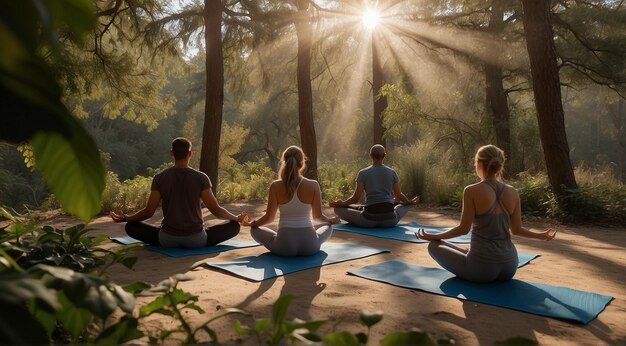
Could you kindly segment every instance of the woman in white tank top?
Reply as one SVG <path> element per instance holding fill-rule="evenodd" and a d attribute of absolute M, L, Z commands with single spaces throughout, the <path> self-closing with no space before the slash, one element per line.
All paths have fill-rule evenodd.
<path fill-rule="evenodd" d="M 321 207 L 321 194 L 319 185 L 317 181 L 308 179 L 301 175 L 305 168 L 305 155 L 298 146 L 291 146 L 283 152 L 279 172 L 279 180 L 274 181 L 270 186 L 266 213 L 261 217 L 255 220 L 248 218 L 241 223 L 245 226 L 251 226 L 251 234 L 253 238 L 273 253 L 282 256 L 302 256 L 313 255 L 319 251 L 322 243 L 330 237 L 333 231 L 331 224 L 340 221 L 336 218 L 330 218 L 323 214 Z M 274 221 L 278 209 L 280 213 L 278 232 L 262 226 Z M 316 229 L 313 224 L 313 220 L 322 221 L 323 225 Z"/>

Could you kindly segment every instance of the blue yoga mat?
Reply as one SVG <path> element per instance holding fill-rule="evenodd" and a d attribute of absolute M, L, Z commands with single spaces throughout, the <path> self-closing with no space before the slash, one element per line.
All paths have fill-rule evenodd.
<path fill-rule="evenodd" d="M 414 222 L 399 224 L 397 226 L 389 228 L 365 228 L 359 227 L 349 224 L 334 224 L 332 229 L 337 230 L 366 235 L 382 238 L 399 240 L 416 243 L 424 243 L 429 242 L 426 240 L 418 239 L 415 234 L 419 228 L 423 228 L 429 233 L 442 233 L 448 230 L 448 227 L 438 227 L 419 224 Z M 469 234 L 445 240 L 455 243 L 470 243 L 470 234 Z"/>
<path fill-rule="evenodd" d="M 198 248 L 172 248 L 149 245 L 143 245 L 146 249 L 164 254 L 173 257 L 178 257 L 216 253 L 241 248 L 251 247 L 261 245 L 253 241 L 247 241 L 235 239 L 229 239 L 217 245 Z M 140 241 L 128 236 L 123 236 L 119 237 L 110 237 L 111 240 L 126 245 L 134 243 L 142 243 Z"/>
<path fill-rule="evenodd" d="M 516 310 L 543 316 L 574 321 L 586 324 L 595 318 L 613 298 L 609 296 L 557 286 L 553 286 L 514 279 L 504 282 L 497 282 L 486 284 L 473 283 L 458 278 L 453 274 L 443 269 L 419 266 L 396 260 L 378 263 L 347 272 L 353 275 L 406 288 L 421 290 L 427 292 Z"/>
<path fill-rule="evenodd" d="M 250 256 L 224 262 L 207 262 L 206 265 L 227 271 L 239 276 L 255 281 L 260 281 L 294 272 L 339 262 L 361 258 L 385 252 L 389 252 L 389 250 L 381 248 L 376 248 L 358 244 L 350 243 L 323 243 L 319 253 L 310 256 L 290 257 L 282 257 L 267 252 L 257 256 Z"/>

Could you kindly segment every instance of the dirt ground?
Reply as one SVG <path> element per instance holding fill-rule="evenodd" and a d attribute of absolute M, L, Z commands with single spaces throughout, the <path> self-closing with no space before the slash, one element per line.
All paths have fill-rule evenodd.
<path fill-rule="evenodd" d="M 112 280 L 120 285 L 140 281 L 155 284 L 175 274 L 188 272 L 195 280 L 180 283 L 181 288 L 200 297 L 199 304 L 208 314 L 203 316 L 192 310 L 185 315 L 195 323 L 200 323 L 217 314 L 222 308 L 235 307 L 248 311 L 256 317 L 270 317 L 272 304 L 283 294 L 292 293 L 295 297 L 290 306 L 287 318 L 314 319 L 344 319 L 336 327 L 337 331 L 343 330 L 352 332 L 367 331 L 357 322 L 360 310 L 383 310 L 384 318 L 372 331 L 369 344 L 374 345 L 386 334 L 393 331 L 407 331 L 414 327 L 429 332 L 434 339 L 451 338 L 459 345 L 492 344 L 497 341 L 518 336 L 536 340 L 543 345 L 581 345 L 626 344 L 626 228 L 605 228 L 594 226 L 559 225 L 546 220 L 525 222 L 525 226 L 537 229 L 556 227 L 559 232 L 552 242 L 542 242 L 516 237 L 514 241 L 519 251 L 537 253 L 542 255 L 516 273 L 518 279 L 611 295 L 615 298 L 596 319 L 584 325 L 402 288 L 347 275 L 348 270 L 397 258 L 418 265 L 437 266 L 427 253 L 427 245 L 383 239 L 336 231 L 329 242 L 352 242 L 389 249 L 391 252 L 302 271 L 259 282 L 250 281 L 203 266 L 190 270 L 195 263 L 202 261 L 223 261 L 245 256 L 258 255 L 266 251 L 264 247 L 238 249 L 217 254 L 173 258 L 140 248 L 134 251 L 139 260 L 132 271 L 117 265 L 109 271 Z M 458 212 L 416 206 L 403 220 L 438 226 L 455 226 L 459 216 Z M 222 343 L 256 344 L 256 339 L 246 336 L 242 338 L 235 333 L 228 318 L 211 325 L 217 331 Z M 108 216 L 96 218 L 90 225 L 93 235 L 104 234 L 111 236 L 124 235 L 123 225 L 114 223 Z M 259 217 L 265 205 L 260 203 L 233 203 L 224 206 L 234 213 L 245 210 Z M 164 317 L 150 321 L 146 327 L 153 331 L 163 328 L 172 328 L 172 322 Z M 248 227 L 242 227 L 239 239 L 251 239 Z M 333 323 L 324 324 L 322 332 L 329 331 Z M 155 215 L 149 222 L 158 223 L 161 215 Z M 217 222 L 212 216 L 206 215 L 210 223 Z M 58 220 L 70 224 L 72 219 Z M 119 246 L 111 242 L 107 247 Z"/>

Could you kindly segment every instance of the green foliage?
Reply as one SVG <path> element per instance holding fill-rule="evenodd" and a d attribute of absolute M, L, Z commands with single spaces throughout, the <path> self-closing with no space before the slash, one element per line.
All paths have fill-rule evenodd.
<path fill-rule="evenodd" d="M 246 326 L 239 320 L 233 320 L 234 330 L 241 335 L 255 335 L 258 344 L 267 344 L 272 345 L 283 344 L 287 342 L 302 342 L 306 344 L 319 343 L 326 345 L 364 345 L 368 343 L 371 328 L 382 320 L 384 314 L 380 311 L 372 312 L 365 310 L 360 313 L 360 323 L 367 328 L 367 333 L 360 332 L 355 334 L 346 331 L 332 332 L 322 335 L 318 331 L 328 320 L 304 321 L 296 318 L 290 321 L 286 320 L 287 310 L 293 297 L 290 293 L 280 297 L 274 304 L 272 308 L 272 320 L 265 318 L 253 319 L 253 327 Z M 407 333 L 393 332 L 386 335 L 379 343 L 386 345 L 436 345 L 427 333 L 412 331 Z"/>
<path fill-rule="evenodd" d="M 134 212 L 144 207 L 147 201 L 150 191 L 152 177 L 144 177 L 140 176 L 120 182 L 115 173 L 107 172 L 106 186 L 103 193 L 102 202 L 102 212 L 106 213 L 113 211 Z"/>
<path fill-rule="evenodd" d="M 147 296 L 152 295 L 159 295 L 156 299 L 139 309 L 139 318 L 142 319 L 155 314 L 167 316 L 174 318 L 179 324 L 173 328 L 161 330 L 158 335 L 148 335 L 151 343 L 171 341 L 172 339 L 182 335 L 178 342 L 182 344 L 198 344 L 201 332 L 206 333 L 214 344 L 218 342 L 218 337 L 215 331 L 209 327 L 209 324 L 217 320 L 233 314 L 241 314 L 246 315 L 247 313 L 241 310 L 232 308 L 226 310 L 221 314 L 211 318 L 197 326 L 193 327 L 185 317 L 187 310 L 193 310 L 201 314 L 205 314 L 204 310 L 196 304 L 199 298 L 182 290 L 177 287 L 179 282 L 191 279 L 185 275 L 179 274 L 161 282 L 157 285 L 141 292 L 141 295 Z"/>
<path fill-rule="evenodd" d="M 0 138 L 15 143 L 30 141 L 37 167 L 42 173 L 52 191 L 67 211 L 78 216 L 86 222 L 99 211 L 100 197 L 104 184 L 104 170 L 94 141 L 61 101 L 61 90 L 55 78 L 55 72 L 39 54 L 44 47 L 52 47 L 52 53 L 59 53 L 59 32 L 66 32 L 73 40 L 79 40 L 95 25 L 92 4 L 89 0 L 36 2 L 28 1 L 19 3 L 3 0 L 0 4 L 0 45 L 6 50 L 0 59 L 0 102 L 3 106 L 3 116 L 0 120 Z"/>
<path fill-rule="evenodd" d="M 10 225 L 0 231 L 0 240 L 3 245 L 3 251 L 11 255 L 17 265 L 22 268 L 29 268 L 38 264 L 43 264 L 67 268 L 80 272 L 92 273 L 97 272 L 102 275 L 108 267 L 116 263 L 120 263 L 128 268 L 132 268 L 138 259 L 128 252 L 136 245 L 128 245 L 114 251 L 97 247 L 108 238 L 105 236 L 95 237 L 88 235 L 89 229 L 81 224 L 64 229 L 60 229 L 49 226 L 40 226 L 34 221 L 24 222 L 0 207 L 0 212 L 3 216 L 12 221 Z"/>
<path fill-rule="evenodd" d="M 419 194 L 421 202 L 436 202 L 446 204 L 452 204 L 454 199 L 450 200 L 450 196 L 454 196 L 459 186 L 462 186 L 466 175 L 462 175 L 463 167 L 454 166 L 451 150 L 438 147 L 432 147 L 431 143 L 424 141 L 420 141 L 410 146 L 406 146 L 396 149 L 390 156 L 388 164 L 396 169 L 399 175 L 401 187 L 404 193 L 411 197 Z"/>
<path fill-rule="evenodd" d="M 626 217 L 626 187 L 612 178 L 608 170 L 591 170 L 581 166 L 576 169 L 576 175 L 579 182 L 579 189 L 558 197 L 551 192 L 545 175 L 541 174 L 534 175 L 522 174 L 512 183 L 519 190 L 523 215 L 555 218 L 561 221 L 569 223 L 592 223 L 610 225 L 621 225 Z"/>
<path fill-rule="evenodd" d="M 264 200 L 267 196 L 270 184 L 276 179 L 276 172 L 273 171 L 262 162 L 247 162 L 243 165 L 233 163 L 232 166 L 223 168 L 220 175 L 220 181 L 218 189 L 218 199 L 223 202 L 227 202 L 241 199 L 258 200 Z"/>
<path fill-rule="evenodd" d="M 104 321 L 108 318 L 120 307 L 125 314 L 125 320 L 133 320 L 131 315 L 134 304 L 134 297 L 119 286 L 95 276 L 75 272 L 69 269 L 38 264 L 24 271 L 15 270 L 19 268 L 6 269 L 0 272 L 0 303 L 3 307 L 2 324 L 0 331 L 0 344 L 48 344 L 52 341 L 53 333 L 59 333 L 59 329 L 63 330 L 70 343 L 91 343 L 98 342 L 99 336 L 95 331 L 104 325 Z M 116 332 L 117 337 L 108 339 L 116 343 L 121 343 L 134 339 L 142 334 L 137 330 L 125 326 L 127 333 Z M 118 327 L 110 326 L 108 334 Z"/>
<path fill-rule="evenodd" d="M 354 191 L 356 184 L 356 176 L 359 170 L 364 167 L 355 162 L 344 163 L 337 161 L 332 161 L 328 162 L 323 162 L 318 165 L 318 176 L 323 200 L 331 200 L 344 199 L 350 196 Z"/>
<path fill-rule="evenodd" d="M 513 184 L 517 189 L 520 197 L 522 211 L 524 215 L 540 217 L 544 217 L 548 215 L 548 211 L 550 202 L 551 195 L 547 177 L 543 174 L 532 175 L 525 173 L 519 175 L 517 179 Z"/>

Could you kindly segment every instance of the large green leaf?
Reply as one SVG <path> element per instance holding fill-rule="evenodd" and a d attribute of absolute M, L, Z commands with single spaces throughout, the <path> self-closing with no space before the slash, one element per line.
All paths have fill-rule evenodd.
<path fill-rule="evenodd" d="M 55 77 L 55 73 L 37 53 L 36 47 L 40 42 L 32 28 L 40 28 L 50 41 L 56 40 L 56 31 L 61 29 L 71 33 L 70 37 L 77 37 L 87 32 L 95 22 L 90 0 L 25 1 L 22 7 L 12 1 L 0 0 L 0 47 L 4 47 L 0 59 L 0 139 L 18 143 L 31 139 L 37 168 L 41 171 L 47 183 L 66 211 L 79 217 L 86 222 L 99 212 L 101 194 L 104 188 L 104 170 L 96 144 L 79 122 L 71 115 L 61 100 L 61 91 Z"/>
<path fill-rule="evenodd" d="M 67 138 L 58 133 L 48 132 L 41 132 L 35 135 L 31 141 L 36 162 L 37 169 L 41 171 L 48 185 L 61 204 L 64 210 L 79 217 L 86 223 L 101 210 L 101 197 L 105 182 L 105 173 L 96 144 L 84 129 L 74 120 L 71 128 L 72 136 Z"/>

